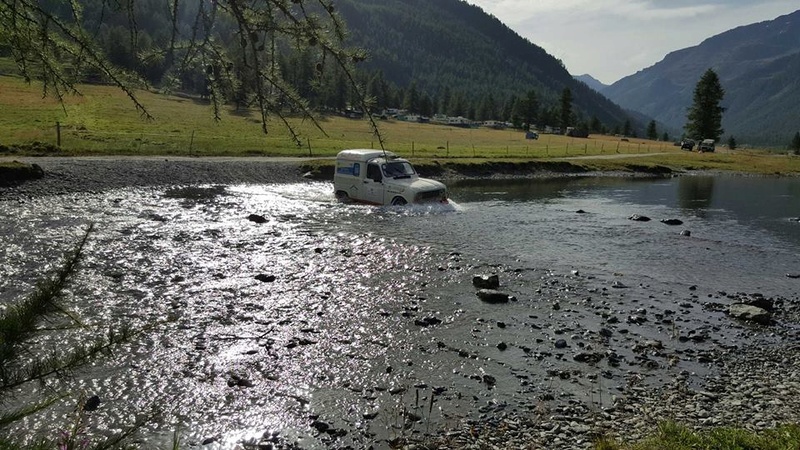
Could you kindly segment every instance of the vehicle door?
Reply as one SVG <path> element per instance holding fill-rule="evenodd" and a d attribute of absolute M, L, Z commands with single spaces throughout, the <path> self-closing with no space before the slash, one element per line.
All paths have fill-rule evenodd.
<path fill-rule="evenodd" d="M 364 180 L 364 200 L 368 202 L 382 205 L 384 204 L 385 190 L 385 186 L 383 182 L 383 175 L 378 164 L 370 162 L 367 166 L 366 178 Z"/>

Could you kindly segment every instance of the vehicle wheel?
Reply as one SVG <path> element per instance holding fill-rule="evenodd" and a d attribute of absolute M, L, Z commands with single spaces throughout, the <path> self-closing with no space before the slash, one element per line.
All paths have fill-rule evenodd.
<path fill-rule="evenodd" d="M 347 193 L 343 191 L 337 191 L 335 194 L 336 200 L 342 203 L 349 203 L 350 199 Z"/>
<path fill-rule="evenodd" d="M 394 206 L 403 206 L 407 204 L 406 200 L 402 197 L 396 197 L 392 200 L 391 205 Z"/>

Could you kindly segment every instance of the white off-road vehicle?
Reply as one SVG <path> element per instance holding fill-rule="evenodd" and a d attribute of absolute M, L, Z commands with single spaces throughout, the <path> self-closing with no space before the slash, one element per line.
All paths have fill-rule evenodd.
<path fill-rule="evenodd" d="M 433 180 L 419 177 L 411 163 L 391 152 L 379 150 L 350 149 L 341 151 L 337 156 L 334 178 L 334 191 L 337 199 L 344 202 L 353 201 L 378 205 L 403 205 L 413 203 L 447 202 L 447 194 L 446 187 L 443 183 Z"/>

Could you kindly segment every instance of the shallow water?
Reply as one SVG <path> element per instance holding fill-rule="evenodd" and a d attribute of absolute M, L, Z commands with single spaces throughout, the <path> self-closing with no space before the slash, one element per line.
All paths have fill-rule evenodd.
<path fill-rule="evenodd" d="M 136 189 L 40 198 L 0 204 L 0 305 L 20 300 L 78 239 L 89 224 L 94 222 L 82 265 L 63 302 L 83 326 L 61 319 L 38 339 L 36 349 L 59 349 L 128 325 L 142 332 L 135 339 L 56 384 L 26 386 L 17 393 L 22 402 L 48 394 L 54 385 L 72 394 L 99 395 L 103 403 L 87 418 L 101 435 L 120 428 L 151 412 L 156 416 L 136 437 L 143 448 L 165 448 L 177 429 L 185 442 L 229 449 L 248 441 L 313 447 L 385 445 L 385 439 L 432 430 L 467 418 L 533 410 L 549 400 L 606 403 L 634 378 L 657 384 L 684 369 L 702 376 L 714 369 L 702 359 L 709 350 L 797 336 L 789 325 L 770 335 L 731 325 L 721 312 L 701 307 L 704 300 L 725 303 L 725 293 L 746 292 L 797 299 L 800 280 L 785 277 L 800 268 L 800 211 L 800 179 L 687 177 L 653 180 L 598 178 L 508 181 L 468 181 L 449 183 L 453 204 L 448 207 L 379 208 L 336 204 L 329 183 Z M 53 435 L 73 413 L 75 395 L 9 431 Z M 489 305 L 476 299 L 473 275 L 499 273 L 502 290 L 517 297 L 507 305 Z M 647 339 L 664 340 L 670 354 L 650 356 L 662 370 L 643 369 L 631 343 Z M 571 356 L 580 351 L 616 352 L 624 363 L 590 365 L 574 362 Z M 625 321 L 632 314 L 648 314 L 646 324 Z M 705 337 L 694 341 L 668 341 L 677 334 Z M 649 215 L 651 222 L 629 221 L 631 214 Z M 668 226 L 658 220 L 680 218 L 684 225 Z M 261 214 L 267 223 L 249 222 L 248 214 Z M 610 339 L 597 335 L 604 326 L 614 332 Z M 553 349 L 558 338 L 568 341 L 567 349 Z"/>

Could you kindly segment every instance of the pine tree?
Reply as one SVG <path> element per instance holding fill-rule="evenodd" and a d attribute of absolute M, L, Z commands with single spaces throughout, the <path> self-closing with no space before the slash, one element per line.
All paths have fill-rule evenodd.
<path fill-rule="evenodd" d="M 631 122 L 628 118 L 626 120 L 623 127 L 622 134 L 625 136 L 630 136 L 632 133 L 632 127 Z"/>
<path fill-rule="evenodd" d="M 721 86 L 718 76 L 712 69 L 708 69 L 701 78 L 695 87 L 693 103 L 688 113 L 685 128 L 687 136 L 696 140 L 711 139 L 718 141 L 724 131 L 721 126 L 724 108 L 719 105 L 724 96 L 724 91 Z"/>
<path fill-rule="evenodd" d="M 800 154 L 800 132 L 797 132 L 794 136 L 790 145 L 790 149 L 794 151 L 794 154 Z"/>
<path fill-rule="evenodd" d="M 603 127 L 602 123 L 600 121 L 596 116 L 592 116 L 591 121 L 589 127 L 589 131 L 593 133 L 602 133 Z"/>
<path fill-rule="evenodd" d="M 402 107 L 410 113 L 417 114 L 420 110 L 420 96 L 417 85 L 417 81 L 413 81 L 405 94 Z"/>
<path fill-rule="evenodd" d="M 651 120 L 647 128 L 647 135 L 648 139 L 653 140 L 657 140 L 658 136 L 655 120 Z"/>
<path fill-rule="evenodd" d="M 538 118 L 539 114 L 539 105 L 537 96 L 535 90 L 529 90 L 525 98 L 520 103 L 523 126 L 526 131 L 530 130 L 534 125 Z"/>
<path fill-rule="evenodd" d="M 572 111 L 572 94 L 570 88 L 565 88 L 562 92 L 561 100 L 560 121 L 560 125 L 562 129 L 562 133 L 568 127 L 572 125 L 574 119 Z"/>
<path fill-rule="evenodd" d="M 736 140 L 734 136 L 730 136 L 728 140 L 728 147 L 730 150 L 734 150 L 737 148 L 737 144 Z"/>

